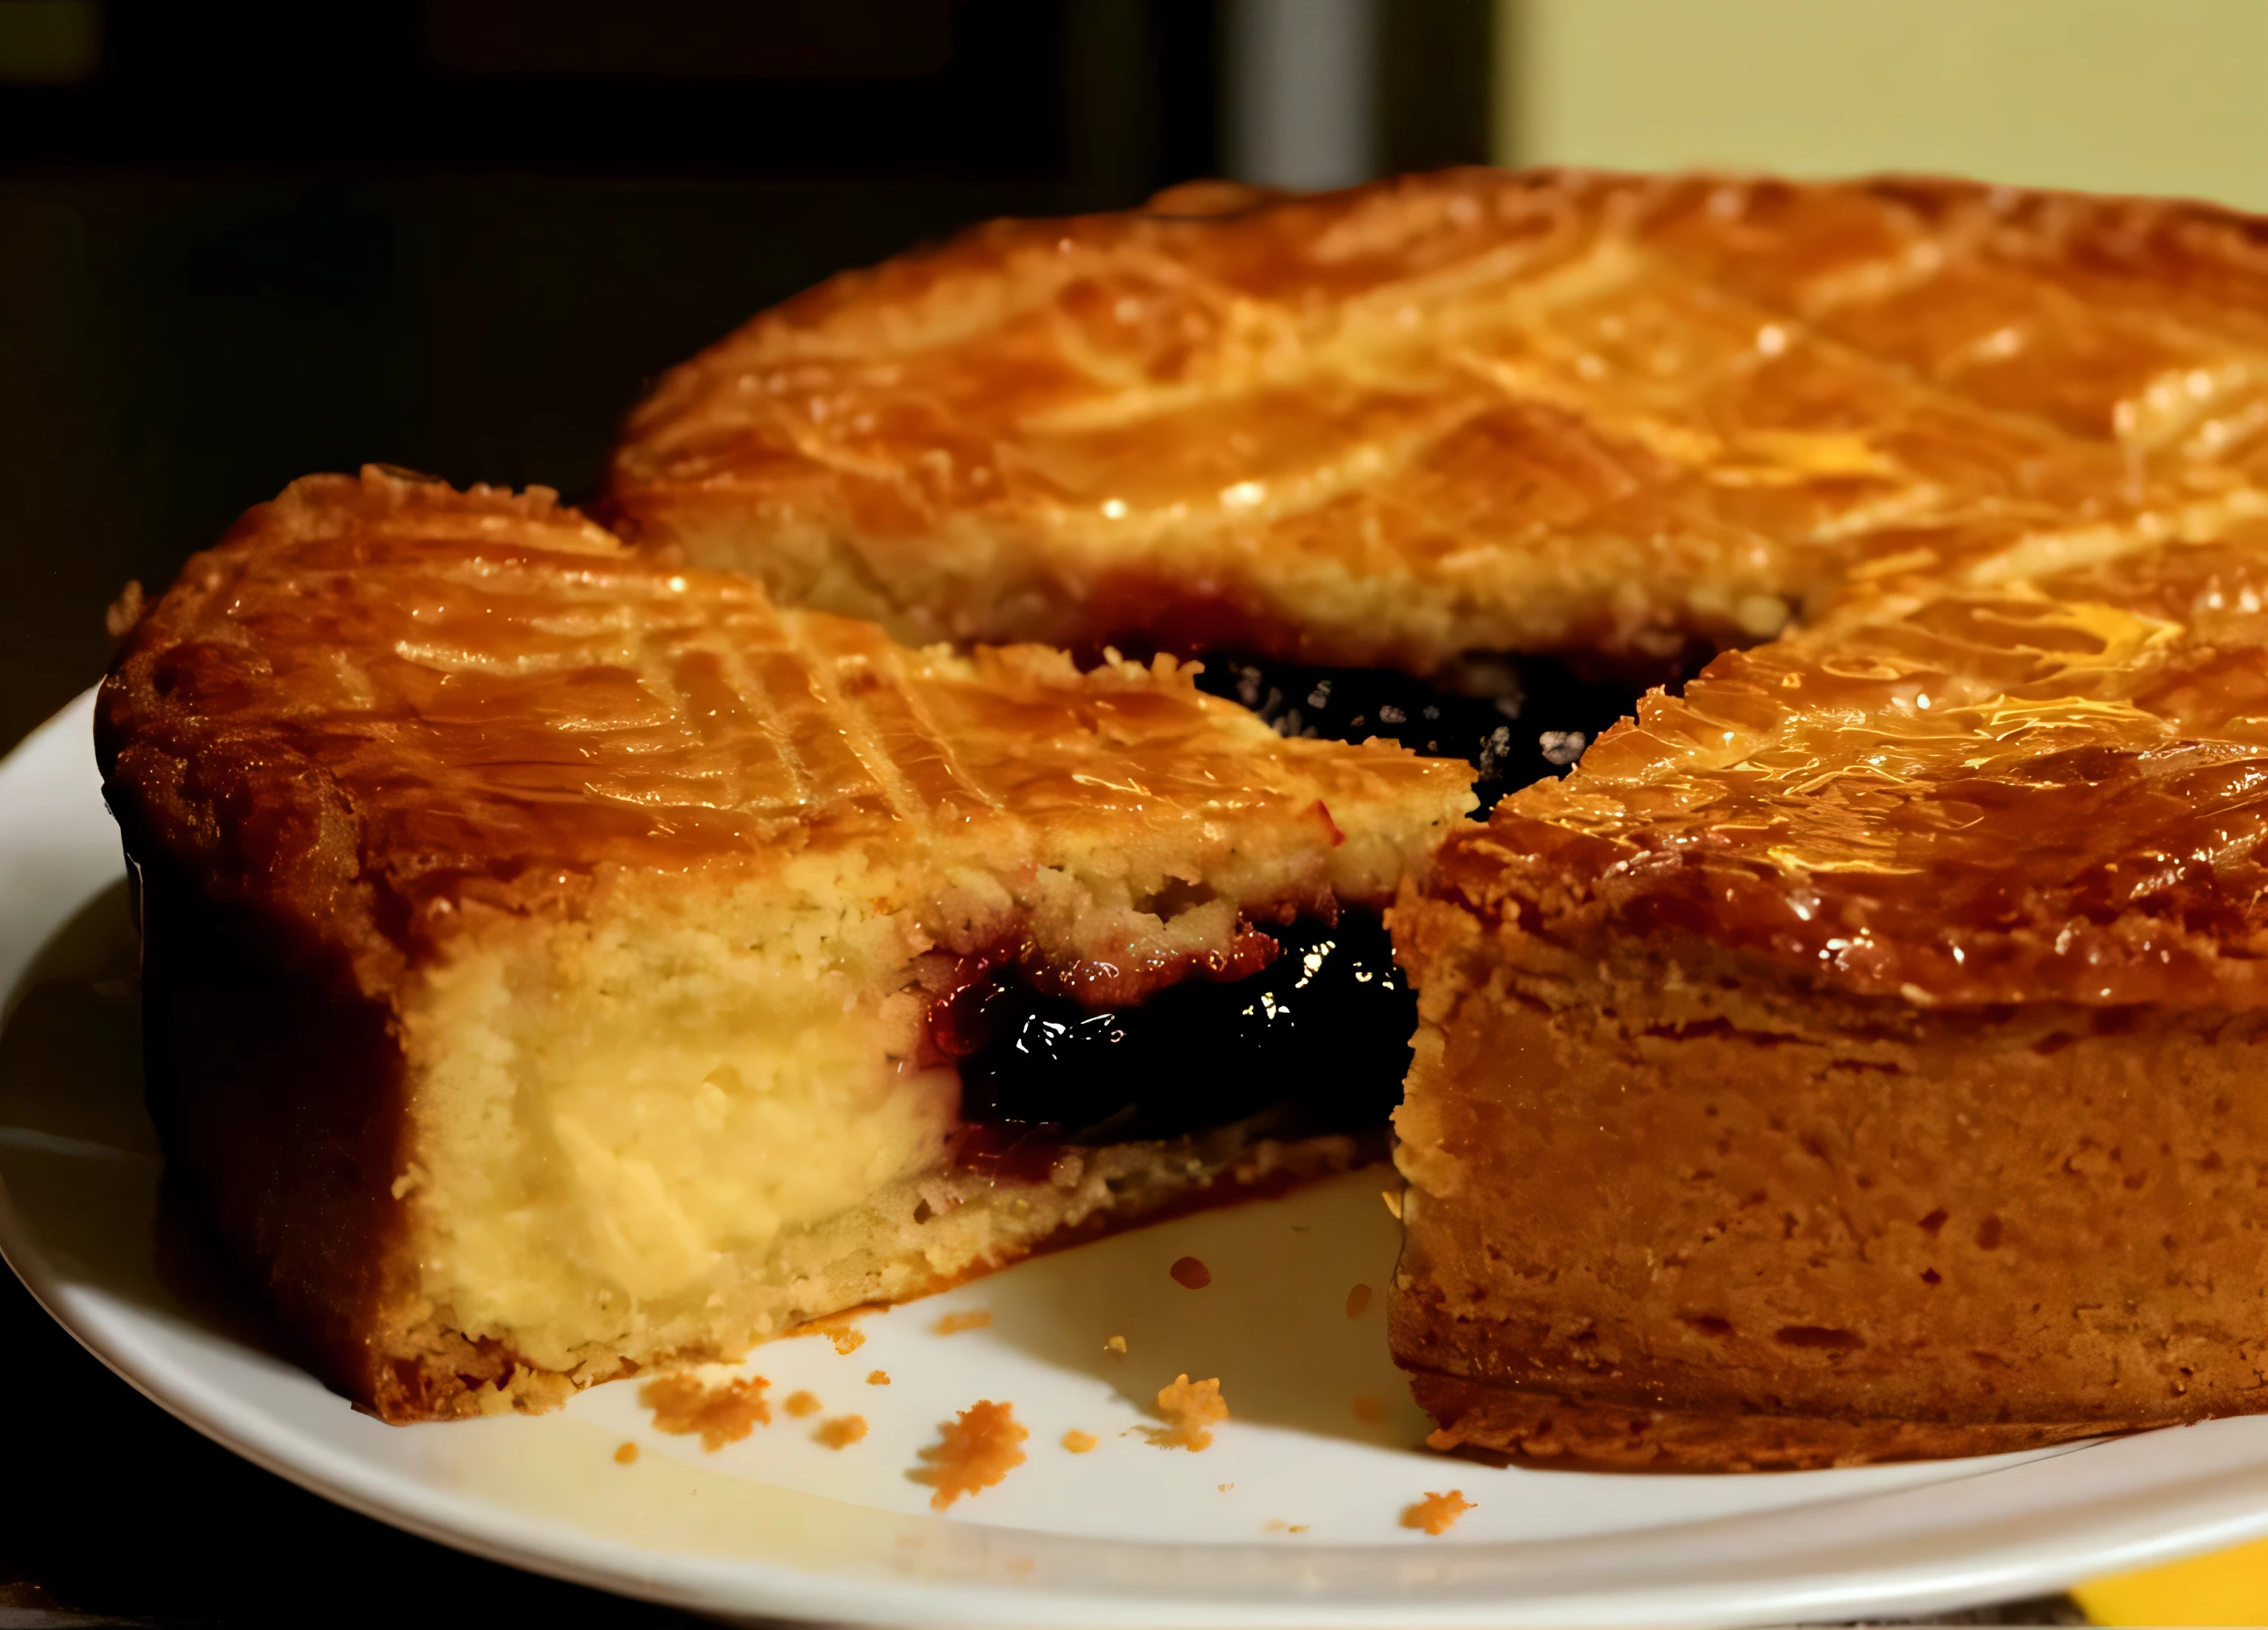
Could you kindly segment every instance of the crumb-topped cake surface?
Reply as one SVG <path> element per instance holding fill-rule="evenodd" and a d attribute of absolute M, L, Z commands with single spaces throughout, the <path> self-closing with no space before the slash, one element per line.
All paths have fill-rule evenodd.
<path fill-rule="evenodd" d="M 608 504 L 642 541 L 694 561 L 757 571 L 790 599 L 877 616 L 915 634 L 1255 650 L 1291 660 L 1441 672 L 1469 651 L 1573 651 L 1619 660 L 1757 640 L 1841 598 L 2027 576 L 2151 536 L 2214 537 L 2230 520 L 2262 513 L 2268 413 L 2255 359 L 2268 344 L 2268 262 L 2257 222 L 2207 207 L 1905 180 L 1806 184 L 1751 178 L 1460 170 L 1302 198 L 1213 185 L 1167 193 L 1144 212 L 989 225 L 791 300 L 671 373 L 633 416 L 615 455 Z"/>
<path fill-rule="evenodd" d="M 1167 661 L 1081 670 L 1045 650 L 913 651 L 863 623 L 774 609 L 748 579 L 657 567 L 542 493 L 466 492 L 376 471 L 300 481 L 191 564 L 128 636 L 99 702 L 98 748 L 141 894 L 151 1093 L 173 1167 L 335 1381 L 390 1419 L 541 1405 L 611 1373 L 725 1355 L 798 1322 L 943 1284 L 1086 1227 L 1354 1160 L 1359 1143 L 1330 1112 L 1263 1126 L 1250 1117 L 1297 1086 L 1266 1076 L 1268 1097 L 1184 1102 L 1057 1106 L 1064 1073 L 983 1074 L 998 1038 L 1108 1009 L 1111 1034 L 1135 1032 L 1148 998 L 1233 1017 L 1239 981 L 1307 976 L 1273 936 L 1292 934 L 1319 968 L 1388 898 L 1410 855 L 1472 804 L 1461 769 L 1393 750 L 1285 739 Z"/>

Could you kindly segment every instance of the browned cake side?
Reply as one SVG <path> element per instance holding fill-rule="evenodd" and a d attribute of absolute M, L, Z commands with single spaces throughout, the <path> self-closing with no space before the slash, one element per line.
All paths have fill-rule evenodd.
<path fill-rule="evenodd" d="M 1421 988 L 1423 1027 L 1399 1126 L 1409 1233 L 1392 1308 L 1393 1348 L 1440 1424 L 1437 1445 L 1634 1464 L 1743 1469 L 1991 1450 L 2268 1407 L 2268 913 L 2259 848 L 2268 833 L 2268 526 L 2205 543 L 2164 543 L 1719 659 L 1678 700 L 1652 695 L 1565 780 L 1532 787 L 1451 843 L 1396 909 L 1396 943 Z"/>
<path fill-rule="evenodd" d="M 967 993 L 1137 1010 L 1148 1000 L 1265 976 L 1278 934 L 1388 899 L 1410 856 L 1471 804 L 1459 769 L 1391 750 L 1284 739 L 1168 663 L 1079 671 L 1043 650 L 914 652 L 861 622 L 775 611 L 752 582 L 655 566 L 544 494 L 468 491 L 370 472 L 301 481 L 199 557 L 129 636 L 99 701 L 98 752 L 139 891 L 151 1099 L 173 1167 L 330 1382 L 390 1421 L 541 1407 L 622 1371 L 727 1356 L 802 1319 L 929 1289 L 1049 1244 L 1214 1193 L 1345 1166 L 1362 1149 L 1344 1126 L 1263 1118 L 1083 1141 L 1041 1112 L 981 1113 L 961 1090 L 985 1038 Z"/>

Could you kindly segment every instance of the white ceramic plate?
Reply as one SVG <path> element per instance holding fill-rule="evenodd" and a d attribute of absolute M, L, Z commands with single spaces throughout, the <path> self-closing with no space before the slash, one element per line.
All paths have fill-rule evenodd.
<path fill-rule="evenodd" d="M 1423 1424 L 1384 1354 L 1381 1296 L 1351 1318 L 1351 1287 L 1384 1288 L 1396 1244 L 1374 1174 L 1167 1224 L 1050 1258 L 863 1322 L 855 1352 L 809 1337 L 763 1347 L 745 1369 L 770 1377 L 774 1403 L 807 1389 L 823 1411 L 774 1422 L 717 1453 L 655 1430 L 629 1384 L 597 1388 L 556 1414 L 400 1429 L 362 1417 L 158 1266 L 155 1142 L 140 1105 L 129 935 L 114 828 L 99 799 L 85 696 L 0 763 L 0 1238 L 8 1260 L 52 1314 L 121 1376 L 190 1424 L 260 1465 L 345 1505 L 450 1545 L 550 1574 L 710 1613 L 946 1625 L 1754 1623 L 1923 1612 L 2029 1593 L 2268 1532 L 2268 1418 L 2241 1420 L 2033 1456 L 1782 1475 L 1669 1477 L 1491 1469 L 1423 1452 Z M 1011 1401 L 1031 1433 L 1027 1463 L 940 1516 L 908 1473 L 945 1417 L 985 1398 Z M 1156 1447 L 1139 1430 L 1156 1390 L 1180 1372 L 1218 1377 L 1234 1416 L 1204 1453 Z M 1474 1508 L 1440 1538 L 1400 1526 L 1400 1513 L 1425 1493 L 1454 1489 Z M 813 1440 L 819 1421 L 855 1412 L 870 1424 L 865 1441 L 836 1451 Z M 1184 1253 L 1211 1267 L 1210 1288 L 1184 1290 L 1166 1272 Z M 941 1316 L 983 1311 L 990 1326 L 939 1335 Z M 1074 1428 L 1101 1439 L 1084 1455 L 1061 1446 Z"/>

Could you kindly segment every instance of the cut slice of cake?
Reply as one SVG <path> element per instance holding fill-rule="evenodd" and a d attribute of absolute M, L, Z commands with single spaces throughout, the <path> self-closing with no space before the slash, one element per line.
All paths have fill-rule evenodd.
<path fill-rule="evenodd" d="M 1407 1237 L 1392 1296 L 1392 1346 L 1447 1447 L 1672 1468 L 1754 1468 L 1991 1451 L 2268 1408 L 2268 523 L 2191 542 L 2098 538 L 2095 560 L 1721 657 L 1678 699 L 1653 695 L 1566 779 L 1527 789 L 1450 841 L 1395 910 L 1395 944 L 1420 991 L 1423 1023 L 1398 1127 Z"/>
<path fill-rule="evenodd" d="M 1080 670 L 1046 650 L 910 650 L 860 621 L 775 610 L 752 581 L 657 566 L 542 492 L 465 491 L 372 470 L 306 480 L 249 514 L 130 631 L 100 697 L 97 738 L 107 798 L 122 827 L 143 925 L 150 1094 L 175 1177 L 253 1273 L 327 1379 L 388 1421 L 549 1406 L 579 1385 L 634 1369 L 731 1355 L 801 1320 L 939 1286 L 1094 1228 L 1356 1161 L 1395 1092 L 1411 1021 L 1375 921 L 1408 862 L 1471 805 L 1462 769 L 1393 749 L 1285 739 L 1167 660 Z"/>

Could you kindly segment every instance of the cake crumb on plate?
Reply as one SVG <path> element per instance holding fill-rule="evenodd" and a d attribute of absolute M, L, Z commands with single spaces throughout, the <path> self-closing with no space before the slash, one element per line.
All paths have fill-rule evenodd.
<path fill-rule="evenodd" d="M 739 1377 L 711 1388 L 690 1375 L 672 1375 L 647 1383 L 639 1392 L 640 1402 L 652 1411 L 656 1428 L 678 1435 L 699 1434 L 705 1451 L 714 1452 L 725 1444 L 748 1436 L 756 1426 L 770 1423 L 770 1407 L 762 1394 L 770 1384 L 762 1377 Z"/>
<path fill-rule="evenodd" d="M 999 1483 L 1010 1471 L 1027 1458 L 1021 1446 L 1028 1435 L 1027 1429 L 1013 1419 L 1012 1404 L 980 1400 L 940 1426 L 940 1442 L 917 1451 L 928 1464 L 911 1472 L 914 1480 L 932 1485 L 935 1490 L 930 1503 L 934 1509 L 946 1509 L 964 1494 L 972 1494 Z"/>
<path fill-rule="evenodd" d="M 1094 1435 L 1075 1428 L 1065 1432 L 1061 1441 L 1062 1447 L 1072 1454 L 1083 1454 L 1090 1451 L 1097 1446 L 1100 1440 Z"/>
<path fill-rule="evenodd" d="M 864 1439 L 868 1434 L 868 1424 L 862 1415 L 850 1414 L 824 1421 L 814 1432 L 814 1439 L 825 1446 L 838 1450 Z"/>
<path fill-rule="evenodd" d="M 885 1386 L 891 1384 L 891 1378 L 886 1370 L 878 1369 L 870 1372 L 866 1379 L 868 1384 Z"/>
<path fill-rule="evenodd" d="M 1185 1289 L 1195 1290 L 1207 1288 L 1212 1281 L 1209 1267 L 1194 1255 L 1186 1255 L 1176 1259 L 1168 1269 L 1171 1277 Z"/>
<path fill-rule="evenodd" d="M 863 1304 L 807 1322 L 785 1333 L 791 1336 L 817 1335 L 826 1337 L 831 1341 L 838 1355 L 846 1355 L 863 1345 L 866 1338 L 862 1332 L 853 1327 L 852 1321 L 878 1310 L 871 1304 Z"/>
<path fill-rule="evenodd" d="M 1229 1411 L 1221 1396 L 1218 1377 L 1192 1382 L 1185 1372 L 1156 1394 L 1155 1406 L 1167 1426 L 1141 1428 L 1152 1443 L 1162 1448 L 1183 1448 L 1194 1452 L 1209 1447 L 1214 1439 L 1209 1427 L 1228 1419 Z"/>
<path fill-rule="evenodd" d="M 626 1465 L 635 1463 L 639 1454 L 639 1446 L 634 1442 L 625 1441 L 614 1452 L 613 1457 L 616 1464 Z"/>
<path fill-rule="evenodd" d="M 941 1336 L 950 1335 L 970 1330 L 990 1327 L 993 1321 L 993 1314 L 985 1309 L 947 1313 L 938 1319 L 932 1327 L 935 1333 Z"/>
<path fill-rule="evenodd" d="M 1421 1529 L 1430 1536 L 1438 1537 L 1446 1532 L 1463 1513 L 1475 1508 L 1473 1502 L 1467 1502 L 1459 1489 L 1443 1493 L 1427 1492 L 1421 1501 L 1412 1503 L 1402 1514 L 1401 1525 L 1406 1528 Z"/>
<path fill-rule="evenodd" d="M 823 1406 L 816 1395 L 806 1390 L 799 1390 L 787 1396 L 783 1404 L 783 1408 L 789 1416 L 795 1418 L 804 1418 L 818 1413 Z"/>
<path fill-rule="evenodd" d="M 1358 1283 L 1350 1289 L 1345 1303 L 1345 1316 L 1351 1319 L 1359 1318 L 1369 1308 L 1373 1294 L 1372 1288 L 1366 1283 Z"/>
<path fill-rule="evenodd" d="M 1129 1350 L 1126 1338 L 1123 1335 L 1114 1335 L 1108 1337 L 1104 1345 L 1106 1351 L 1120 1355 L 1124 1355 Z"/>

